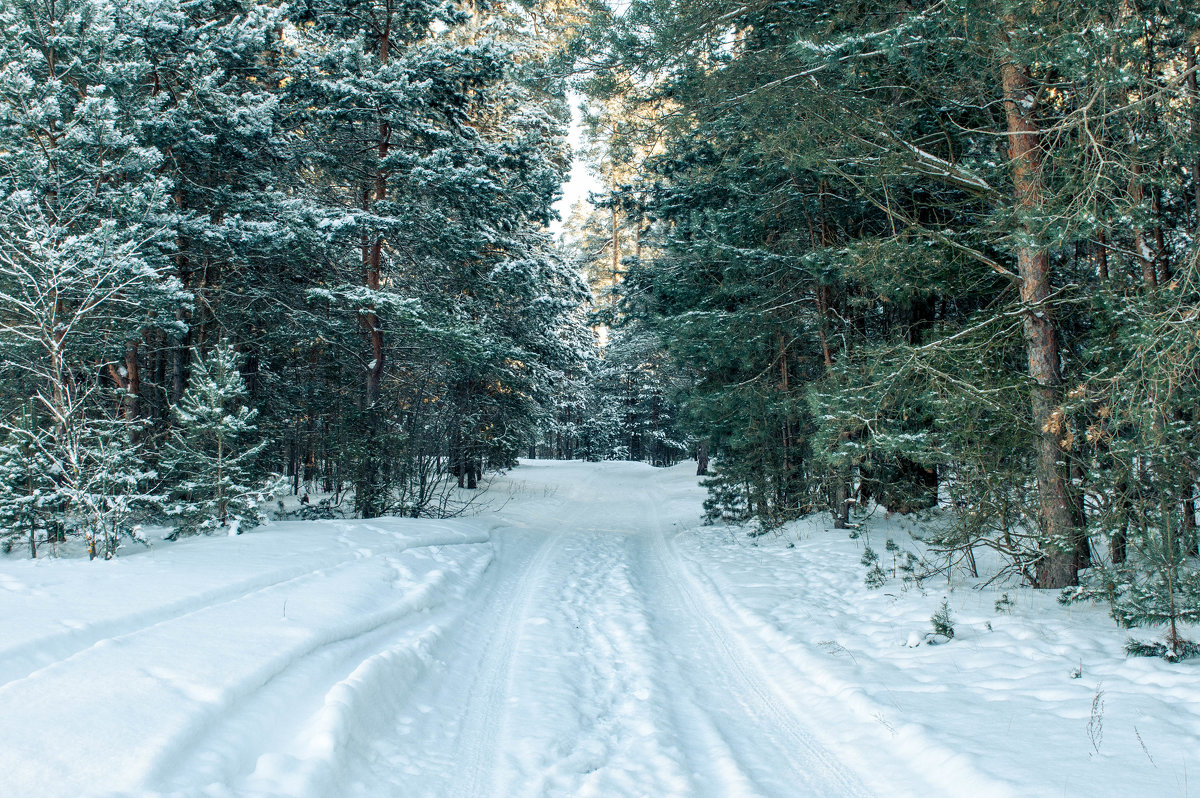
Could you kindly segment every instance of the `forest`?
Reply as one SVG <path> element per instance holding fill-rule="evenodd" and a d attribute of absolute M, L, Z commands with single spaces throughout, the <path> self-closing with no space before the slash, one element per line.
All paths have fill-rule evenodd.
<path fill-rule="evenodd" d="M 462 512 L 488 473 L 513 467 L 519 457 L 640 460 L 666 466 L 694 456 L 708 487 L 707 518 L 760 535 L 814 513 L 851 532 L 867 507 L 928 520 L 926 543 L 947 567 L 1059 591 L 1062 602 L 1101 601 L 1121 625 L 1165 624 L 1168 658 L 1198 653 L 1179 626 L 1200 620 L 1197 502 L 1200 378 L 1200 4 L 1193 0 L 1084 1 L 530 0 L 461 3 L 419 0 L 19 0 L 0 5 L 0 532 L 9 551 L 34 555 L 72 538 L 101 558 L 156 523 L 179 535 L 247 529 L 274 513 L 278 496 L 303 496 L 302 517 L 444 516 Z M 598 187 L 551 232 L 555 204 L 573 160 L 585 159 Z M 585 140 L 574 154 L 567 139 L 575 109 Z"/>

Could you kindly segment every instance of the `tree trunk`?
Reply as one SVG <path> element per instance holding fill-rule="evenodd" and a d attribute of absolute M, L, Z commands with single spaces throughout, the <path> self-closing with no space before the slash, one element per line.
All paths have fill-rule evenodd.
<path fill-rule="evenodd" d="M 366 392 L 367 407 L 373 407 L 378 400 L 384 367 L 384 342 L 381 321 L 377 313 L 373 309 L 364 315 L 364 324 L 371 344 L 372 360 L 368 369 Z M 390 123 L 382 117 L 378 123 L 377 142 L 377 154 L 379 162 L 376 167 L 373 191 L 373 202 L 364 197 L 364 209 L 369 210 L 371 206 L 386 200 L 388 187 L 388 174 L 383 164 L 390 151 Z M 382 234 L 376 233 L 364 248 L 365 286 L 372 291 L 378 291 L 381 286 L 382 250 L 384 242 Z M 381 63 L 385 65 L 389 62 L 390 42 L 390 23 L 392 18 L 388 15 L 379 43 L 379 55 Z"/>
<path fill-rule="evenodd" d="M 125 418 L 126 422 L 133 422 L 139 415 L 139 404 L 141 385 L 138 356 L 139 356 L 139 341 L 131 341 L 127 347 L 125 359 L 127 378 L 126 376 Z"/>
<path fill-rule="evenodd" d="M 1134 247 L 1135 255 L 1139 264 L 1144 287 L 1149 290 L 1156 288 L 1158 284 L 1156 268 L 1155 266 L 1157 258 L 1147 242 L 1147 238 L 1143 226 L 1139 225 L 1134 229 Z M 1130 201 L 1135 206 L 1139 206 L 1144 202 L 1145 197 L 1141 179 L 1142 173 L 1142 168 L 1135 152 L 1133 162 L 1131 166 Z"/>
<path fill-rule="evenodd" d="M 450 447 L 451 470 L 457 481 L 458 488 L 465 488 L 466 470 L 465 454 L 461 430 L 456 424 Z"/>
<path fill-rule="evenodd" d="M 828 337 L 828 287 L 819 284 L 816 289 L 816 302 L 818 314 L 818 333 L 824 364 L 827 370 L 832 368 L 833 362 Z"/>
<path fill-rule="evenodd" d="M 843 475 L 839 475 L 836 484 L 834 502 L 834 528 L 839 529 L 849 528 L 849 515 L 850 499 L 852 495 L 851 487 L 848 480 Z"/>
<path fill-rule="evenodd" d="M 378 401 L 384 364 L 383 333 L 379 316 L 372 310 L 363 315 L 363 324 L 371 349 L 372 359 L 368 366 L 365 397 L 366 407 L 371 408 Z M 364 285 L 372 291 L 379 290 L 381 283 L 381 256 L 382 238 L 377 235 L 373 241 L 364 238 L 363 252 L 364 262 Z M 364 200 L 364 210 L 369 210 L 370 202 Z M 364 199 L 369 193 L 364 190 Z"/>
<path fill-rule="evenodd" d="M 1094 250 L 1097 267 L 1097 275 L 1100 282 L 1107 283 L 1110 277 L 1107 240 L 1104 231 L 1100 230 L 1097 234 L 1097 240 L 1094 246 Z"/>
<path fill-rule="evenodd" d="M 175 313 L 176 321 L 187 330 L 172 349 L 171 366 L 171 382 L 170 403 L 175 406 L 180 402 L 185 389 L 185 374 L 191 335 L 191 330 L 187 312 L 180 307 Z M 191 281 L 191 262 L 187 253 L 188 240 L 179 236 L 175 241 L 176 249 L 175 259 L 178 276 L 184 289 L 188 289 Z M 187 198 L 182 190 L 177 190 L 173 196 L 176 208 L 181 213 L 187 212 Z"/>
<path fill-rule="evenodd" d="M 1197 63 L 1196 45 L 1192 43 L 1187 47 L 1186 62 L 1186 67 L 1188 71 L 1186 82 L 1191 98 L 1192 110 L 1191 129 L 1194 140 L 1200 139 L 1200 84 L 1196 75 Z M 1191 169 L 1194 209 L 1195 234 L 1200 237 L 1200 156 L 1192 161 Z"/>
<path fill-rule="evenodd" d="M 1086 531 L 1087 527 L 1086 509 L 1081 492 L 1073 489 L 1071 495 L 1074 505 L 1075 524 L 1078 530 L 1074 555 L 1076 570 L 1082 570 L 1092 566 L 1092 547 Z M 1072 485 L 1081 484 L 1084 478 L 1084 468 L 1078 456 L 1070 459 L 1068 470 Z"/>
<path fill-rule="evenodd" d="M 185 373 L 188 350 L 188 341 L 190 329 L 173 349 L 171 362 L 172 370 L 171 404 L 176 405 L 180 402 L 185 389 Z M 181 323 L 186 323 L 186 313 L 179 309 L 176 313 L 176 319 Z"/>
<path fill-rule="evenodd" d="M 1194 484 L 1189 484 L 1185 490 L 1185 497 L 1182 503 L 1182 533 L 1184 538 L 1185 552 L 1186 556 L 1195 556 L 1200 555 L 1200 540 L 1197 535 L 1195 489 Z"/>
<path fill-rule="evenodd" d="M 618 211 L 615 204 L 611 210 L 610 218 L 611 226 L 611 238 L 612 254 L 611 258 L 612 280 L 614 284 L 619 280 L 621 249 L 620 248 L 620 232 Z"/>
<path fill-rule="evenodd" d="M 1066 421 L 1060 405 L 1062 396 L 1059 340 L 1049 307 L 1045 304 L 1050 292 L 1050 260 L 1045 248 L 1025 243 L 1016 249 L 1022 301 L 1027 307 L 1023 322 L 1029 373 L 1033 383 L 1031 391 L 1031 418 L 1037 437 L 1036 465 L 1041 529 L 1041 555 L 1036 568 L 1036 588 L 1058 588 L 1077 584 L 1076 548 L 1079 535 L 1071 485 L 1060 440 Z M 1001 68 L 1009 147 L 1016 208 L 1029 214 L 1037 211 L 1043 203 L 1042 154 L 1039 129 L 1033 114 L 1035 97 L 1028 68 L 1006 62 Z M 1024 231 L 1028 240 L 1034 238 L 1037 233 L 1027 220 Z"/>
<path fill-rule="evenodd" d="M 125 369 L 124 374 L 113 364 L 109 363 L 108 370 L 109 374 L 116 386 L 124 392 L 120 403 L 122 419 L 128 424 L 135 421 L 139 413 L 139 398 L 141 390 L 141 384 L 138 359 L 139 341 L 133 340 L 127 344 L 125 356 Z M 136 440 L 136 432 L 132 435 Z"/>

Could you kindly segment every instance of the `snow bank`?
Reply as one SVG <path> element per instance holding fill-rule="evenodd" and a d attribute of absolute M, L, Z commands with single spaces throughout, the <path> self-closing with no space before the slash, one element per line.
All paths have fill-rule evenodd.
<path fill-rule="evenodd" d="M 379 519 L 368 522 L 293 522 L 276 524 L 236 538 L 201 538 L 107 562 L 65 561 L 4 562 L 0 583 L 0 609 L 6 620 L 0 648 L 0 767 L 6 796 L 78 796 L 96 793 L 192 790 L 210 782 L 220 784 L 237 759 L 242 743 L 290 726 L 281 718 L 316 718 L 306 735 L 305 768 L 294 767 L 280 794 L 293 794 L 297 774 L 313 777 L 324 753 L 349 739 L 355 723 L 369 724 L 381 693 L 380 680 L 402 680 L 428 665 L 421 641 L 436 631 L 437 612 L 468 592 L 492 559 L 488 523 L 478 520 L 445 522 Z"/>
<path fill-rule="evenodd" d="M 878 794 L 929 794 L 988 796 L 1107 796 L 1188 794 L 1188 770 L 1200 742 L 1200 683 L 1196 663 L 1169 664 L 1160 660 L 1127 658 L 1122 648 L 1126 637 L 1101 608 L 1058 606 L 1055 592 L 977 587 L 968 580 L 949 584 L 943 576 L 911 587 L 895 577 L 874 591 L 864 585 L 865 568 L 859 563 L 866 537 L 854 540 L 816 516 L 756 542 L 728 530 L 703 527 L 680 533 L 673 542 L 689 565 L 698 590 L 726 623 L 750 640 L 765 645 L 776 676 L 823 725 L 837 753 L 869 775 Z M 890 577 L 892 564 L 883 544 L 890 537 L 907 548 L 916 548 L 898 522 L 880 519 L 865 528 Z M 914 644 L 932 632 L 930 618 L 946 598 L 955 619 L 955 638 L 944 645 Z M 994 604 L 1006 592 L 1013 606 L 999 613 Z"/>

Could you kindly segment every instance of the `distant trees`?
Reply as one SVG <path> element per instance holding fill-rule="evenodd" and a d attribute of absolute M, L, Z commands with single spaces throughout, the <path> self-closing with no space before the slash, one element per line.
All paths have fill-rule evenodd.
<path fill-rule="evenodd" d="M 616 300 L 632 286 L 624 283 L 625 272 L 640 261 L 639 223 L 604 207 L 589 211 L 581 207 L 566 223 L 564 247 L 574 256 L 572 264 L 587 281 L 592 300 L 591 313 L 576 315 L 572 343 L 573 361 L 557 394 L 555 410 L 541 427 L 539 444 L 531 448 L 531 454 L 567 459 L 577 458 L 592 460 L 619 459 L 642 461 L 666 467 L 691 454 L 693 443 L 682 426 L 679 396 L 690 380 L 664 352 L 660 334 Z"/>

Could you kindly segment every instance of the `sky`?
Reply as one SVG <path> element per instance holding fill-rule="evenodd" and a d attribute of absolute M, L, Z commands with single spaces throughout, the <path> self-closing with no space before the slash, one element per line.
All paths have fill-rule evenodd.
<path fill-rule="evenodd" d="M 581 200 L 586 200 L 588 193 L 598 190 L 598 183 L 588 171 L 587 166 L 581 156 L 583 132 L 579 107 L 584 98 L 573 92 L 568 92 L 568 98 L 571 108 L 571 122 L 568 138 L 574 154 L 571 170 L 566 181 L 563 185 L 563 196 L 554 206 L 560 217 L 560 221 L 552 222 L 549 229 L 556 237 L 561 234 L 562 224 L 569 216 L 572 208 Z"/>

